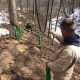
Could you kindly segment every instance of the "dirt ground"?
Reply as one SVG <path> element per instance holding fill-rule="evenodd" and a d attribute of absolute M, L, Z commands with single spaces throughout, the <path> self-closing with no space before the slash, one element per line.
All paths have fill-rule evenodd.
<path fill-rule="evenodd" d="M 43 45 L 41 49 L 38 45 L 38 41 L 36 35 L 35 35 L 31 33 L 27 33 L 27 35 L 25 31 L 24 34 L 22 36 L 20 40 L 18 40 L 18 41 L 11 37 L 5 38 L 1 38 L 0 41 L 0 80 L 46 80 L 45 77 L 45 63 L 50 60 L 50 56 L 53 54 L 55 54 L 54 50 L 58 50 L 56 48 L 58 44 L 55 41 L 52 47 L 50 40 L 49 42 L 48 38 L 44 37 L 43 38 Z M 78 63 L 77 66 L 76 66 L 74 71 L 72 80 L 80 80 L 80 66 Z"/>

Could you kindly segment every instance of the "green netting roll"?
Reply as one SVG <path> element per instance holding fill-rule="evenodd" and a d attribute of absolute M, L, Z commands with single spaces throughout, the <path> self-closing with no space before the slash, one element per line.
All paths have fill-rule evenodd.
<path fill-rule="evenodd" d="M 38 43 L 41 47 L 42 45 L 42 34 L 41 36 L 40 32 L 38 32 Z"/>
<path fill-rule="evenodd" d="M 28 21 L 26 21 L 25 26 L 29 25 L 28 24 Z"/>
<path fill-rule="evenodd" d="M 20 37 L 17 31 L 15 34 L 15 39 L 18 40 L 19 40 Z"/>
<path fill-rule="evenodd" d="M 13 35 L 14 35 L 16 40 L 19 40 L 19 34 L 17 29 L 15 25 L 13 29 Z"/>
<path fill-rule="evenodd" d="M 26 38 L 28 41 L 28 32 L 26 30 Z"/>
<path fill-rule="evenodd" d="M 15 25 L 13 28 L 13 34 L 14 36 L 17 31 L 17 29 Z"/>
<path fill-rule="evenodd" d="M 50 69 L 46 64 L 46 80 L 51 80 L 51 76 Z"/>
<path fill-rule="evenodd" d="M 20 36 L 22 36 L 22 34 L 24 31 L 22 27 L 19 28 Z"/>

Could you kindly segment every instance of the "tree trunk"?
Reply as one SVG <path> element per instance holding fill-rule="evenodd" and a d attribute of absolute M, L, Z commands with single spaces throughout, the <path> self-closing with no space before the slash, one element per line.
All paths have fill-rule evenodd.
<path fill-rule="evenodd" d="M 16 1 L 14 0 L 7 0 L 8 4 L 8 7 L 10 19 L 10 23 L 13 25 L 17 25 L 18 23 L 17 18 L 16 5 Z"/>
<path fill-rule="evenodd" d="M 35 4 L 35 0 L 33 0 L 33 18 L 37 17 L 36 16 Z"/>
<path fill-rule="evenodd" d="M 23 9 L 22 4 L 22 0 L 18 1 L 20 2 L 20 7 L 21 13 Z"/>

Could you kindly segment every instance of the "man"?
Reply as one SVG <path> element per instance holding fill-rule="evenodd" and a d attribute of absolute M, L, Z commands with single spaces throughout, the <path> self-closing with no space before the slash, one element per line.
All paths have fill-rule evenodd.
<path fill-rule="evenodd" d="M 75 64 L 77 60 L 77 52 L 79 52 L 80 51 L 79 46 L 80 48 L 80 37 L 76 34 L 75 33 L 76 24 L 71 20 L 67 18 L 65 19 L 61 22 L 60 27 L 62 34 L 62 36 L 57 34 L 53 32 L 49 32 L 54 35 L 56 39 L 58 39 L 60 41 L 60 45 L 56 52 L 55 60 L 53 56 L 53 62 L 50 62 L 47 64 L 49 68 L 50 68 L 53 73 L 54 77 L 53 76 L 53 80 L 70 80 L 75 66 Z"/>

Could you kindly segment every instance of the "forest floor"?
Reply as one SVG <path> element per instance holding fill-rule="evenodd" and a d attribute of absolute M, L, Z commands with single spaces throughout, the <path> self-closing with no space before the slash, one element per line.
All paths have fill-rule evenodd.
<path fill-rule="evenodd" d="M 54 54 L 55 54 L 55 50 L 57 50 L 57 47 L 58 45 L 55 41 L 52 47 L 51 42 L 47 37 L 43 37 L 43 45 L 41 49 L 38 45 L 37 35 L 36 37 L 36 35 L 29 32 L 28 31 L 27 35 L 25 30 L 20 40 L 15 40 L 15 39 L 11 37 L 5 38 L 1 38 L 0 41 L 0 80 L 46 80 L 45 75 L 45 70 L 46 72 L 45 66 L 46 68 L 46 62 L 49 61 L 50 61 L 50 57 Z M 72 80 L 80 80 L 80 64 L 77 64 L 74 70 L 73 76 Z"/>

